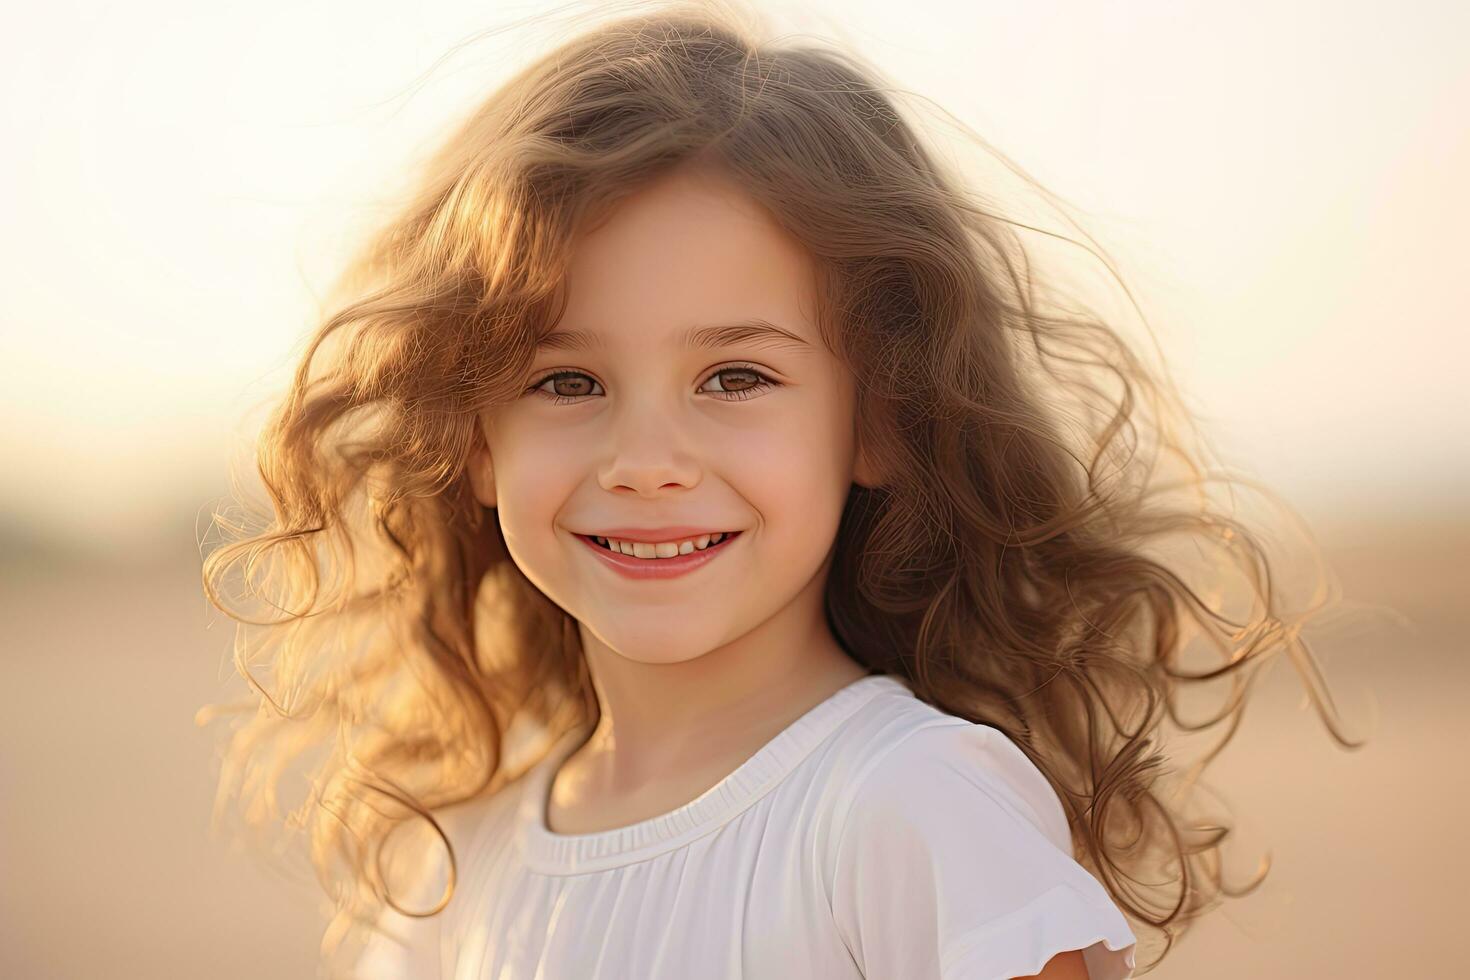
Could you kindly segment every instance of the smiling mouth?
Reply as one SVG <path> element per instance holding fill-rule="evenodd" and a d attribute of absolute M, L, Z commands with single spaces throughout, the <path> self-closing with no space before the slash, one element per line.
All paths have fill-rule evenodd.
<path fill-rule="evenodd" d="M 621 556 L 652 561 L 657 561 L 697 554 L 730 540 L 739 535 L 741 531 L 729 531 L 697 536 L 679 542 L 677 550 L 671 553 L 659 554 L 652 543 L 626 541 L 595 535 L 578 535 L 597 547 Z M 671 543 L 662 543 L 666 551 Z M 613 546 L 612 541 L 618 541 L 618 548 Z"/>

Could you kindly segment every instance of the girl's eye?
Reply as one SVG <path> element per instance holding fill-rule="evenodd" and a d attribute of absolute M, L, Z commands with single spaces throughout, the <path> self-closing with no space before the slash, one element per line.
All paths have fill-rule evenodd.
<path fill-rule="evenodd" d="M 713 381 L 719 377 L 722 390 L 715 393 L 721 400 L 730 401 L 743 400 L 769 388 L 782 385 L 751 366 L 730 366 L 714 372 L 708 380 Z M 552 399 L 557 404 L 576 402 L 591 395 L 591 387 L 598 383 L 583 372 L 560 370 L 545 376 L 528 390 Z M 556 391 L 557 382 L 570 381 L 565 387 L 572 389 L 564 392 Z M 730 383 L 723 380 L 723 375 L 733 375 L 736 380 Z M 543 388 L 549 383 L 554 390 L 548 391 Z M 734 390 L 728 389 L 727 384 L 737 385 Z"/>

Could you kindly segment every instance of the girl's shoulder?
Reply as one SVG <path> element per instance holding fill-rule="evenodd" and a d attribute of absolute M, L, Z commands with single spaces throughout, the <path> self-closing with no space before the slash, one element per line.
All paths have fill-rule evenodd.
<path fill-rule="evenodd" d="M 856 810 L 894 800 L 916 810 L 947 806 L 961 808 L 1014 824 L 1014 830 L 1027 834 L 1038 833 L 1056 847 L 1070 854 L 1072 843 L 1065 810 L 1048 780 L 1017 744 L 999 729 L 951 715 L 912 697 L 908 704 L 892 705 L 876 732 L 854 733 L 845 797 L 839 820 L 844 822 Z"/>
<path fill-rule="evenodd" d="M 898 796 L 915 808 L 944 804 L 973 807 L 983 799 L 1020 820 L 1070 854 L 1071 841 L 1064 809 L 1045 776 L 1005 733 L 996 728 L 953 715 L 915 696 L 906 684 L 894 678 L 844 724 L 825 760 L 832 792 L 833 817 L 837 831 L 856 808 Z"/>

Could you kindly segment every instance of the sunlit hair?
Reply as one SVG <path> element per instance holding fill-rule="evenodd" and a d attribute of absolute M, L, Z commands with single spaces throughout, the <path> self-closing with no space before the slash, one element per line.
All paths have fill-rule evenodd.
<path fill-rule="evenodd" d="M 859 436 L 884 476 L 881 488 L 851 487 L 824 601 L 833 633 L 857 662 L 908 679 L 918 696 L 947 712 L 1000 729 L 1026 751 L 1055 787 L 1070 819 L 1077 856 L 1136 924 L 1159 926 L 1161 956 L 1195 916 L 1259 882 L 1227 884 L 1220 859 L 1227 823 L 1194 815 L 1198 774 L 1237 729 L 1252 679 L 1273 655 L 1287 651 L 1333 735 L 1347 745 L 1300 629 L 1336 592 L 1322 587 L 1292 612 L 1262 542 L 1216 493 L 1247 482 L 1216 469 L 1166 376 L 1109 319 L 1067 302 L 1020 242 L 1031 226 L 1002 216 L 927 147 L 877 70 L 815 38 L 765 39 L 756 16 L 696 2 L 619 12 L 536 59 L 476 107 L 427 162 L 410 198 L 354 258 L 258 446 L 258 470 L 274 512 L 252 521 L 215 515 L 223 538 L 202 569 L 209 599 L 240 623 L 234 659 L 252 694 L 225 747 L 219 799 L 238 798 L 249 825 L 274 827 L 286 772 L 298 765 L 310 790 L 288 822 L 308 834 L 311 862 L 337 906 L 323 952 L 387 903 L 408 914 L 437 914 L 453 897 L 453 879 L 436 907 L 405 908 L 388 886 L 379 859 L 390 830 L 411 820 L 438 833 L 441 808 L 495 792 L 527 771 L 562 733 L 597 721 L 598 707 L 572 618 L 533 586 L 509 556 L 495 516 L 475 501 L 464 464 L 481 437 L 476 415 L 523 396 L 536 342 L 564 310 L 563 274 L 578 236 L 628 195 L 677 167 L 709 168 L 730 178 L 812 254 L 819 279 L 821 336 L 856 378 Z M 1170 761 L 1167 732 L 1224 730 L 1199 763 Z M 1200 720 L 1184 716 L 1181 694 L 1215 679 L 1230 688 L 1221 709 Z M 1203 650 L 1209 662 L 1191 669 L 1185 651 Z"/>

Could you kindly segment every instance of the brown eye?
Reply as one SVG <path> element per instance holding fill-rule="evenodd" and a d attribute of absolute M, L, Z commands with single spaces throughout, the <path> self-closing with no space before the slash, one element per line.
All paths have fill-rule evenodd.
<path fill-rule="evenodd" d="M 737 401 L 750 397 L 767 388 L 779 388 L 781 382 L 768 378 L 753 367 L 723 367 L 710 375 L 710 381 L 720 378 L 720 391 L 710 393 L 724 401 Z M 726 374 L 733 377 L 735 381 L 725 381 Z"/>
<path fill-rule="evenodd" d="M 763 388 L 764 375 L 752 369 L 740 368 L 725 368 L 711 376 L 711 380 L 720 379 L 721 393 L 737 396 L 743 396 L 748 392 L 757 391 Z M 726 380 L 727 377 L 733 377 L 734 381 Z"/>
<path fill-rule="evenodd" d="M 595 383 L 588 376 L 574 373 L 555 374 L 549 379 L 552 383 L 555 393 L 567 397 L 576 397 L 582 395 L 590 394 Z"/>
<path fill-rule="evenodd" d="M 552 398 L 558 403 L 575 401 L 585 395 L 589 395 L 596 382 L 587 375 L 580 372 L 563 370 L 552 373 L 533 385 L 530 390 Z M 549 383 L 555 390 L 549 391 L 544 389 Z"/>

